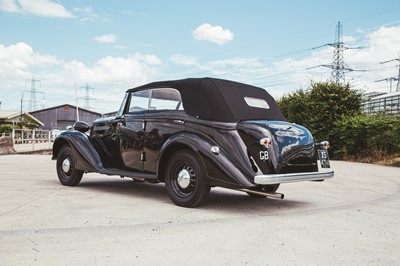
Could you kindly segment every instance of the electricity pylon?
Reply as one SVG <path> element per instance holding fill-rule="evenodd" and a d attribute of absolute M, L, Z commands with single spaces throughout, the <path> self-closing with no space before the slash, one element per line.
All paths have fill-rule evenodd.
<path fill-rule="evenodd" d="M 345 73 L 355 71 L 366 71 L 364 70 L 355 70 L 349 67 L 344 61 L 344 51 L 348 49 L 361 49 L 361 47 L 350 48 L 343 43 L 343 33 L 342 26 L 341 22 L 338 22 L 335 32 L 335 43 L 330 43 L 320 46 L 313 48 L 314 49 L 320 48 L 325 46 L 329 46 L 334 47 L 333 60 L 332 64 L 322 64 L 317 67 L 323 66 L 332 69 L 331 76 L 331 81 L 338 84 L 345 84 Z M 311 67 L 310 69 L 316 67 Z"/>
<path fill-rule="evenodd" d="M 37 94 L 42 94 L 44 99 L 44 93 L 36 89 L 36 83 L 37 83 L 41 84 L 40 80 L 38 80 L 33 77 L 31 78 L 33 79 L 28 79 L 27 78 L 26 83 L 29 82 L 31 83 L 31 89 L 28 91 L 24 91 L 27 92 L 30 94 L 28 109 L 28 111 L 35 111 L 38 109 L 38 105 L 37 104 L 42 102 L 42 101 L 37 99 Z"/>
<path fill-rule="evenodd" d="M 85 95 L 86 96 L 80 97 L 84 99 L 84 108 L 89 110 L 94 109 L 91 105 L 90 102 L 95 101 L 97 100 L 89 96 L 91 90 L 93 95 L 94 93 L 94 88 L 90 87 L 89 86 L 87 83 L 85 87 L 82 87 L 82 89 L 85 89 Z"/>

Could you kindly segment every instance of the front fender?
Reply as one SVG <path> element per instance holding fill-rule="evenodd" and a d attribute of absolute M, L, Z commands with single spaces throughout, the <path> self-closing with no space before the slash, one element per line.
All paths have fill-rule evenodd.
<path fill-rule="evenodd" d="M 58 154 L 61 149 L 64 145 L 69 145 L 76 159 L 76 169 L 91 172 L 100 172 L 104 168 L 99 155 L 90 142 L 87 135 L 78 131 L 73 130 L 71 131 L 66 131 L 57 136 L 53 145 L 53 154 L 52 158 L 53 160 L 57 159 Z"/>
<path fill-rule="evenodd" d="M 237 162 L 233 161 L 227 152 L 215 143 L 212 142 L 197 135 L 188 133 L 185 132 L 171 136 L 164 144 L 161 149 L 160 156 L 158 162 L 158 173 L 162 175 L 169 157 L 177 150 L 184 148 L 188 148 L 197 154 L 204 166 L 207 173 L 207 178 L 206 182 L 210 185 L 215 186 L 219 186 L 231 188 L 247 188 L 255 185 L 249 181 L 251 177 L 250 173 L 245 173 L 239 166 Z M 219 153 L 214 153 L 210 150 L 214 145 L 219 147 Z"/>

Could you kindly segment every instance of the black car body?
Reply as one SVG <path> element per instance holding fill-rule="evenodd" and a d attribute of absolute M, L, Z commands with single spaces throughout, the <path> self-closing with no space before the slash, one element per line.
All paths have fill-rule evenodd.
<path fill-rule="evenodd" d="M 314 180 L 322 180 L 333 177 L 333 172 L 329 167 L 328 151 L 328 142 L 315 143 L 311 134 L 307 129 L 299 125 L 287 122 L 274 100 L 264 89 L 232 81 L 212 78 L 193 78 L 182 80 L 155 82 L 128 90 L 119 111 L 116 116 L 97 119 L 90 127 L 82 122 L 75 123 L 73 130 L 63 132 L 56 138 L 53 148 L 53 159 L 57 159 L 57 173 L 62 184 L 73 186 L 79 183 L 84 172 L 94 172 L 110 175 L 115 175 L 153 182 L 165 182 L 167 191 L 171 199 L 178 205 L 188 207 L 197 206 L 207 198 L 211 187 L 216 186 L 240 190 L 256 196 L 277 196 L 283 198 L 283 194 L 275 193 L 280 183 Z"/>

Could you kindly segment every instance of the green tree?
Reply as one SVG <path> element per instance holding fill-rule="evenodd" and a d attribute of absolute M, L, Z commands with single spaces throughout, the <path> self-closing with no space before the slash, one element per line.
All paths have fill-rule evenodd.
<path fill-rule="evenodd" d="M 350 88 L 350 84 L 342 85 L 335 83 L 314 83 L 309 92 L 309 99 L 308 103 L 310 112 L 310 127 L 315 135 L 315 137 L 319 139 L 331 137 L 337 121 L 340 121 L 344 117 L 360 114 L 360 109 L 362 101 L 362 92 Z"/>
<path fill-rule="evenodd" d="M 6 124 L 4 125 L 0 125 L 0 133 L 11 133 L 13 128 L 13 125 L 10 125 Z"/>
<path fill-rule="evenodd" d="M 308 104 L 304 104 L 309 101 L 309 93 L 302 90 L 298 90 L 298 91 L 285 95 L 277 101 L 279 107 L 285 116 L 288 121 L 295 123 L 300 124 L 306 127 L 310 127 L 308 112 L 309 114 L 309 108 Z"/>
<path fill-rule="evenodd" d="M 288 121 L 302 125 L 308 128 L 312 133 L 316 141 L 325 140 L 329 140 L 334 148 L 337 138 L 334 131 L 337 121 L 341 121 L 343 117 L 352 116 L 359 114 L 362 101 L 362 93 L 354 89 L 351 89 L 349 84 L 343 85 L 332 83 L 325 82 L 321 83 L 312 83 L 311 88 L 305 91 L 301 90 L 286 95 L 277 101 L 280 108 Z"/>

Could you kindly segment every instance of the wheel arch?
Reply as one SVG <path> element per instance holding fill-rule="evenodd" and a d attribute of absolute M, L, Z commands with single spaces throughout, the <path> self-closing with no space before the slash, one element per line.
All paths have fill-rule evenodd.
<path fill-rule="evenodd" d="M 67 140 L 63 138 L 58 138 L 54 141 L 52 149 L 52 159 L 55 160 L 57 159 L 59 152 L 63 146 L 67 145 L 71 146 Z"/>
<path fill-rule="evenodd" d="M 159 160 L 158 159 L 157 175 L 160 181 L 164 182 L 165 178 L 165 173 L 167 164 L 171 156 L 178 151 L 183 150 L 189 150 L 193 152 L 198 158 L 200 163 L 204 165 L 203 161 L 199 155 L 197 151 L 193 145 L 177 141 L 170 143 L 164 148 L 162 150 Z"/>
<path fill-rule="evenodd" d="M 68 131 L 64 132 L 57 137 L 53 145 L 52 155 L 52 159 L 56 160 L 59 153 L 63 146 L 68 145 L 71 149 L 77 161 L 77 169 L 89 172 L 100 172 L 104 168 L 101 160 L 99 155 L 85 134 L 78 131 Z"/>
<path fill-rule="evenodd" d="M 165 142 L 161 150 L 158 162 L 157 171 L 157 175 L 160 181 L 165 181 L 165 171 L 168 160 L 173 153 L 181 149 L 187 149 L 192 151 L 198 158 L 204 168 L 206 173 L 205 182 L 212 186 L 219 186 L 231 188 L 246 188 L 254 186 L 232 160 L 227 152 L 221 150 L 221 152 L 216 154 L 211 151 L 211 148 L 218 145 L 207 140 L 198 135 L 185 132 L 185 133 L 178 134 L 173 136 Z"/>

